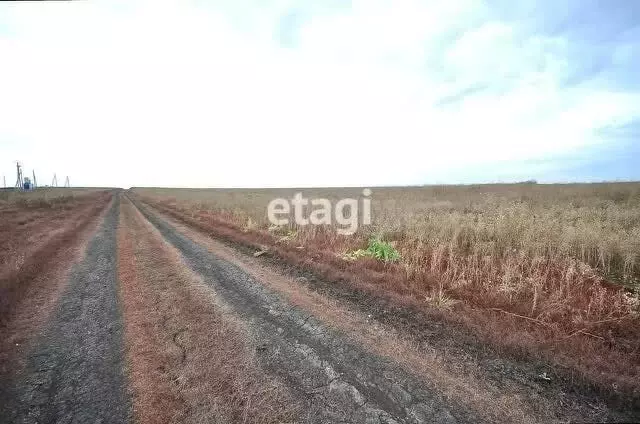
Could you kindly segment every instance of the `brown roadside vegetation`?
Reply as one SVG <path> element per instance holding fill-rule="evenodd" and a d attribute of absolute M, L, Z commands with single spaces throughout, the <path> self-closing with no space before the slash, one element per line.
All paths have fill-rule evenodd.
<path fill-rule="evenodd" d="M 237 248 L 216 239 L 182 221 L 152 209 L 152 213 L 169 223 L 179 232 L 207 249 L 217 257 L 237 265 L 250 275 L 326 325 L 346 335 L 369 351 L 399 364 L 432 384 L 444 393 L 447 399 L 457 401 L 473 410 L 476 418 L 490 422 L 503 422 L 534 423 L 555 421 L 561 416 L 570 421 L 582 422 L 585 416 L 594 422 L 606 417 L 607 408 L 598 401 L 593 400 L 589 408 L 582 407 L 576 399 L 569 399 L 561 390 L 553 391 L 548 382 L 536 381 L 534 373 L 524 378 L 532 379 L 524 390 L 519 378 L 507 379 L 500 372 L 498 383 L 489 370 L 483 369 L 469 350 L 461 355 L 455 351 L 442 350 L 421 342 L 413 333 L 408 335 L 383 320 L 372 321 L 371 310 L 359 311 L 327 295 L 311 288 L 317 281 L 307 284 L 304 279 L 283 273 L 282 268 L 264 256 L 255 257 L 241 252 Z M 448 338 L 460 335 L 449 332 L 440 336 L 445 345 L 449 342 Z"/>
<path fill-rule="evenodd" d="M 604 186 L 562 187 L 573 192 L 549 193 L 553 188 L 536 186 L 479 188 L 490 193 L 473 194 L 473 187 L 461 194 L 470 195 L 459 208 L 452 200 L 435 200 L 435 206 L 415 205 L 424 194 L 397 189 L 395 202 L 403 200 L 405 227 L 375 230 L 395 244 L 403 259 L 398 264 L 385 264 L 370 259 L 348 260 L 341 253 L 364 246 L 371 232 L 364 231 L 350 238 L 340 237 L 330 228 L 290 229 L 288 233 L 270 231 L 240 206 L 242 213 L 233 210 L 229 199 L 222 196 L 223 207 L 214 205 L 216 197 L 208 203 L 188 191 L 159 192 L 135 190 L 149 203 L 172 216 L 215 236 L 259 250 L 268 249 L 271 255 L 331 281 L 340 281 L 407 307 L 436 310 L 447 320 L 470 328 L 493 346 L 516 358 L 542 360 L 560 366 L 577 383 L 588 385 L 613 398 L 637 403 L 640 398 L 640 319 L 636 295 L 617 283 L 634 284 L 637 273 L 636 233 L 640 234 L 640 198 L 637 185 Z M 383 221 L 391 219 L 379 210 L 373 216 Z M 288 197 L 268 191 L 264 198 Z M 426 194 L 438 198 L 436 190 Z M 265 215 L 266 201 L 260 211 Z M 234 193 L 236 199 L 247 197 Z"/>
<path fill-rule="evenodd" d="M 182 262 L 180 255 L 166 243 L 129 201 L 124 199 L 121 205 L 121 219 L 118 231 L 118 266 L 130 379 L 134 394 L 134 415 L 137 422 L 143 423 L 214 422 L 281 423 L 294 421 L 296 408 L 283 386 L 267 377 L 257 366 L 247 338 L 248 334 L 240 322 L 216 303 L 215 294 L 200 281 Z"/>
<path fill-rule="evenodd" d="M 61 256 L 65 246 L 69 246 L 95 219 L 106 207 L 113 195 L 109 192 L 98 192 L 75 196 L 58 196 L 53 198 L 37 197 L 24 198 L 19 196 L 14 202 L 3 202 L 0 206 L 0 298 L 0 325 L 4 325 L 10 318 L 11 311 L 23 298 L 28 291 L 32 282 L 46 269 L 67 258 Z"/>
<path fill-rule="evenodd" d="M 17 202 L 6 202 L 0 206 L 0 318 L 0 373 L 3 378 L 21 367 L 22 356 L 28 343 L 41 325 L 45 322 L 66 284 L 66 276 L 75 262 L 80 258 L 85 247 L 107 209 L 112 196 L 110 192 L 86 192 L 79 195 L 59 198 L 52 204 L 41 199 L 27 206 Z"/>

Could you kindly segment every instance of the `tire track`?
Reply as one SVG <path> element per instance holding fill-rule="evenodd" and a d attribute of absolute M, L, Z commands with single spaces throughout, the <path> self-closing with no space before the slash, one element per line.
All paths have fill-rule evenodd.
<path fill-rule="evenodd" d="M 116 228 L 118 221 L 120 194 L 116 196 L 97 233 L 90 242 L 83 260 L 74 267 L 69 277 L 69 283 L 48 323 L 35 341 L 32 350 L 27 356 L 25 369 L 9 382 L 8 396 L 3 405 L 1 417 L 3 422 L 37 423 L 63 422 L 84 423 L 88 422 L 117 423 L 128 422 L 130 417 L 130 404 L 126 389 L 126 379 L 123 372 L 122 327 L 117 293 L 116 266 Z"/>
<path fill-rule="evenodd" d="M 134 419 L 140 423 L 201 423 L 205 422 L 226 423 L 238 422 L 251 423 L 289 423 L 296 412 L 297 406 L 280 382 L 264 374 L 256 364 L 246 330 L 211 299 L 211 293 L 196 275 L 185 266 L 176 250 L 169 245 L 152 225 L 127 201 L 122 205 L 120 226 L 118 231 L 120 292 L 124 308 L 127 360 L 133 393 Z"/>
<path fill-rule="evenodd" d="M 141 212 L 182 255 L 186 263 L 210 285 L 218 296 L 251 327 L 259 355 L 265 367 L 282 378 L 299 396 L 306 405 L 308 422 L 432 423 L 481 422 L 481 411 L 471 411 L 464 406 L 446 398 L 436 389 L 410 375 L 396 364 L 371 354 L 348 342 L 336 332 L 325 327 L 319 321 L 284 301 L 237 266 L 216 257 L 206 249 L 179 233 L 169 224 L 134 202 Z"/>

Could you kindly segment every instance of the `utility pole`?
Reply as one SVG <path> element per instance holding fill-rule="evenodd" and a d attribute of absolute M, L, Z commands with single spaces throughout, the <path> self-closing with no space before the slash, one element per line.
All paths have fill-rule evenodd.
<path fill-rule="evenodd" d="M 70 177 L 66 176 L 64 187 L 69 188 L 70 188 L 70 185 L 69 178 Z"/>
<path fill-rule="evenodd" d="M 24 185 L 23 175 L 22 170 L 22 168 L 19 161 L 16 161 L 17 175 L 16 188 L 21 189 L 23 189 Z"/>
<path fill-rule="evenodd" d="M 52 182 L 52 187 L 57 187 L 57 177 L 55 173 L 54 174 Z"/>
<path fill-rule="evenodd" d="M 35 172 L 35 170 L 32 171 L 33 177 L 33 188 L 37 188 L 37 182 Z"/>

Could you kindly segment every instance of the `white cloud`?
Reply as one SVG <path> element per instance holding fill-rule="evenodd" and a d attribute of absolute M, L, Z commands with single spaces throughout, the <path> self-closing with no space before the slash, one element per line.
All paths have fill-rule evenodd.
<path fill-rule="evenodd" d="M 565 56 L 566 42 L 560 37 L 523 37 L 515 23 L 483 18 L 490 12 L 478 2 L 364 2 L 334 11 L 311 9 L 300 27 L 295 48 L 282 48 L 272 35 L 286 4 L 280 2 L 246 14 L 229 5 L 203 8 L 190 3 L 66 3 L 1 5 L 8 17 L 9 35 L 0 36 L 0 55 L 6 65 L 0 67 L 0 168 L 10 176 L 12 159 L 19 159 L 43 175 L 69 174 L 77 184 L 206 186 L 211 185 L 315 185 L 420 183 L 447 172 L 448 168 L 489 161 L 542 157 L 593 143 L 592 131 L 607 123 L 638 115 L 638 95 L 588 87 L 563 88 L 561 80 L 569 65 Z M 451 105 L 439 105 L 439 99 L 477 83 L 487 86 Z M 450 30 L 463 28 L 462 36 L 447 44 L 442 44 Z M 436 67 L 428 58 L 444 45 L 446 49 Z"/>

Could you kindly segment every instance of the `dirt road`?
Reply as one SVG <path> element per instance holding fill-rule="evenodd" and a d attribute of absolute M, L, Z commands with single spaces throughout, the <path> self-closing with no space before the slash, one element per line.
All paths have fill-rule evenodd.
<path fill-rule="evenodd" d="M 559 389 L 524 381 L 506 380 L 498 384 L 479 369 L 448 359 L 440 346 L 428 346 L 346 302 L 311 287 L 304 279 L 297 279 L 251 256 L 209 237 L 136 200 L 118 194 L 67 278 L 61 295 L 46 322 L 24 338 L 28 349 L 11 361 L 22 364 L 0 381 L 0 422 L 260 422 L 462 423 L 484 422 L 621 421 L 635 418 L 624 406 L 610 409 L 602 399 L 568 393 L 558 397 Z"/>
<path fill-rule="evenodd" d="M 472 421 L 473 414 L 462 405 L 444 401 L 443 396 L 421 383 L 397 365 L 369 353 L 324 325 L 308 313 L 287 302 L 236 265 L 212 255 L 208 250 L 176 231 L 164 221 L 143 209 L 146 217 L 159 231 L 165 239 L 181 253 L 187 265 L 203 278 L 220 303 L 227 305 L 242 321 L 247 322 L 261 362 L 269 371 L 282 379 L 304 407 L 308 419 L 326 422 L 393 422 L 397 420 L 412 422 L 445 422 Z"/>
<path fill-rule="evenodd" d="M 84 259 L 73 268 L 66 287 L 55 310 L 39 335 L 35 337 L 33 349 L 26 356 L 26 366 L 20 375 L 14 377 L 3 396 L 5 422 L 125 422 L 129 415 L 128 399 L 126 395 L 122 343 L 122 326 L 118 308 L 115 254 L 116 250 L 115 230 L 118 223 L 119 199 L 112 203 L 101 226 L 87 248 Z"/>

